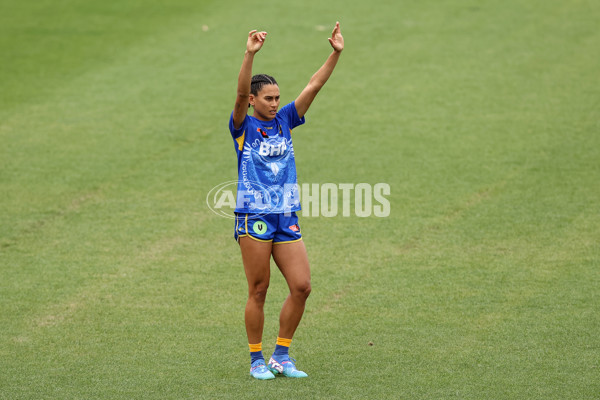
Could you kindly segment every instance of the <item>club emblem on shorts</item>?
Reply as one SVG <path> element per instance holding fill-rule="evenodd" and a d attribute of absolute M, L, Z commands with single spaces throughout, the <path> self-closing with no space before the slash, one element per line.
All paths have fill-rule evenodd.
<path fill-rule="evenodd" d="M 266 233 L 267 229 L 267 225 L 265 222 L 261 221 L 256 221 L 253 225 L 253 229 L 255 233 L 260 235 Z"/>

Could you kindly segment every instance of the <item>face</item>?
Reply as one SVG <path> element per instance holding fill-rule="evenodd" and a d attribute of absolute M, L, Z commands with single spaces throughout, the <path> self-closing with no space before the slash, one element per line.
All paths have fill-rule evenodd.
<path fill-rule="evenodd" d="M 269 121 L 275 118 L 280 102 L 280 96 L 279 87 L 273 84 L 269 84 L 263 86 L 256 96 L 251 94 L 249 99 L 250 103 L 254 108 L 253 116 L 260 120 Z"/>

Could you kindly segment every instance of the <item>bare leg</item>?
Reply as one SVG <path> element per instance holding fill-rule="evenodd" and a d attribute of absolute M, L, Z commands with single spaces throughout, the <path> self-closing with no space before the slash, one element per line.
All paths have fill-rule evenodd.
<path fill-rule="evenodd" d="M 262 342 L 263 329 L 264 325 L 264 305 L 267 291 L 270 279 L 270 260 L 272 248 L 272 242 L 260 242 L 247 237 L 242 237 L 239 240 L 245 272 L 248 283 L 248 298 L 245 310 L 245 322 L 248 339 L 248 343 L 253 344 L 257 344 Z"/>
<path fill-rule="evenodd" d="M 290 292 L 283 305 L 280 315 L 280 322 L 279 337 L 288 339 L 292 339 L 304 312 L 306 301 L 311 291 L 310 274 L 310 270 L 307 253 L 303 241 L 290 243 L 276 244 L 272 245 L 272 252 L 275 262 L 285 278 L 289 288 Z"/>

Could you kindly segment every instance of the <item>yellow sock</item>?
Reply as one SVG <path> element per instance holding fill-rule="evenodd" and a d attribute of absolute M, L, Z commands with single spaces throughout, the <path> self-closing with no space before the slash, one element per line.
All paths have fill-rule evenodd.
<path fill-rule="evenodd" d="M 261 343 L 255 344 L 249 344 L 249 348 L 251 353 L 253 352 L 257 352 L 262 351 L 262 341 Z"/>
<path fill-rule="evenodd" d="M 284 346 L 286 347 L 290 347 L 292 340 L 293 339 L 289 339 L 278 337 L 277 336 L 277 340 L 276 345 Z"/>

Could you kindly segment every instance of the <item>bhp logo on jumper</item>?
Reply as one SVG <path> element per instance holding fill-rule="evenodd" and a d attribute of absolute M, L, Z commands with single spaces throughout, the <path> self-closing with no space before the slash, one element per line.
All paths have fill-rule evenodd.
<path fill-rule="evenodd" d="M 390 202 L 388 198 L 391 192 L 389 184 L 385 183 L 370 184 L 366 183 L 338 183 L 311 184 L 305 183 L 298 187 L 302 211 L 300 212 L 303 217 L 341 217 L 389 217 L 391 210 Z M 276 205 L 279 196 L 286 192 L 280 187 L 262 185 L 258 194 L 256 190 L 245 191 L 236 195 L 238 181 L 230 181 L 214 186 L 207 195 L 206 202 L 209 208 L 217 215 L 233 219 L 238 200 L 241 204 L 250 194 L 259 199 L 259 205 L 264 206 L 257 209 L 257 213 L 262 215 L 270 213 L 268 205 L 274 200 Z M 264 151 L 274 155 L 279 151 L 285 151 L 285 142 L 282 146 L 265 146 Z M 261 152 L 264 147 L 261 143 Z"/>
<path fill-rule="evenodd" d="M 283 155 L 287 148 L 285 140 L 284 140 L 276 145 L 265 142 L 264 141 L 260 143 L 259 155 L 264 156 L 271 156 L 269 157 Z"/>

